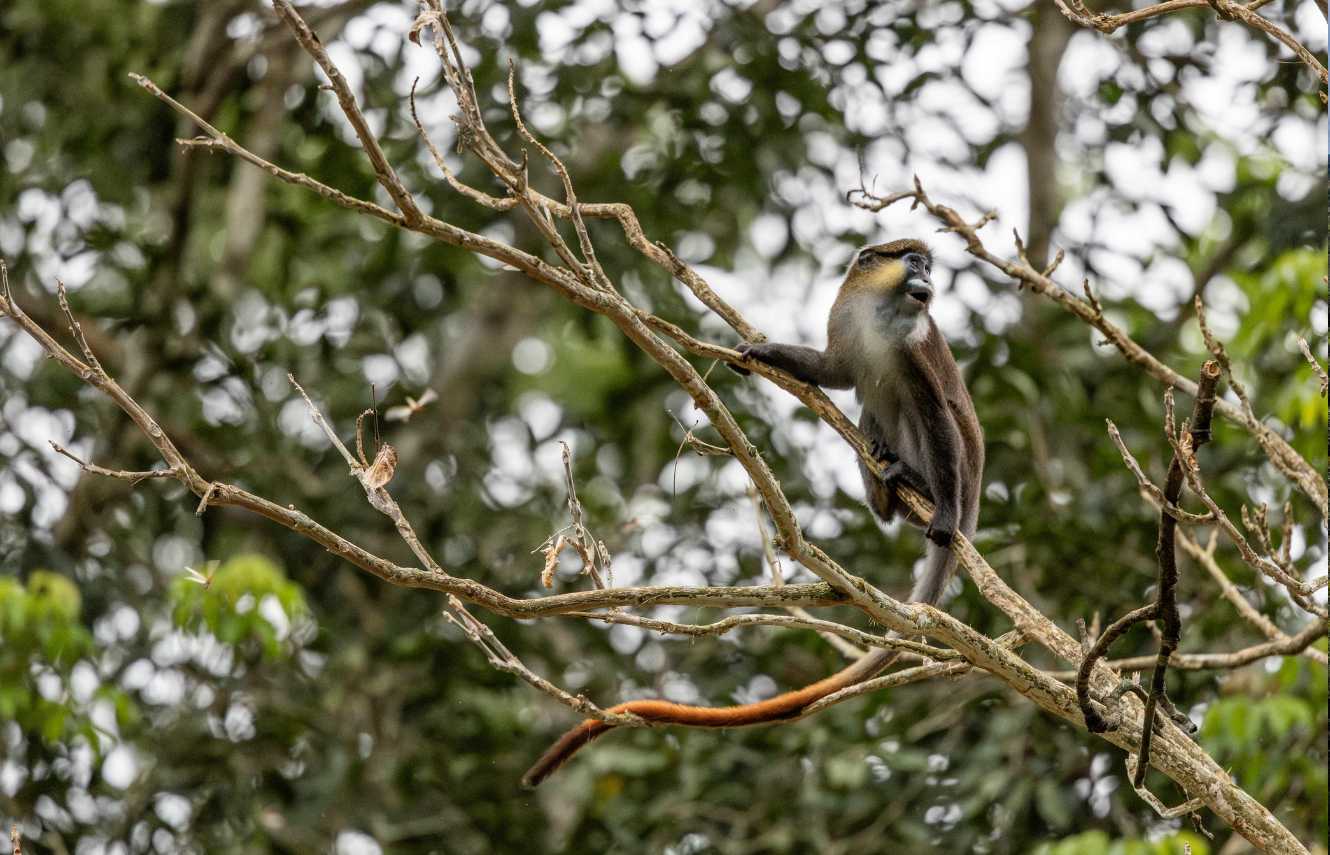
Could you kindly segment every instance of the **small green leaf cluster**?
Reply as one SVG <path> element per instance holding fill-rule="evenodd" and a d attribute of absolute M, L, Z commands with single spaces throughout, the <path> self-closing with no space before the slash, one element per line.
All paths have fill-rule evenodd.
<path fill-rule="evenodd" d="M 290 637 L 289 628 L 303 624 L 309 617 L 309 610 L 301 587 L 287 578 L 282 568 L 270 559 L 260 555 L 249 554 L 234 557 L 222 564 L 202 582 L 190 575 L 179 576 L 172 582 L 170 590 L 173 620 L 179 628 L 194 632 L 206 631 L 228 645 L 255 650 L 264 658 L 277 659 L 283 655 L 283 641 Z M 283 620 L 261 606 L 266 602 L 276 603 Z"/>

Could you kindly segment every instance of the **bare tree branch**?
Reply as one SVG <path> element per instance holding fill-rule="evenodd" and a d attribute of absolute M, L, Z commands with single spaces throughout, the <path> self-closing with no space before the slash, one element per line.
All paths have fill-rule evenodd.
<path fill-rule="evenodd" d="M 1162 632 L 1145 711 L 1145 721 L 1133 787 L 1142 788 L 1149 763 L 1155 711 L 1162 698 L 1167 703 L 1165 680 L 1170 658 L 1180 644 L 1181 616 L 1177 606 L 1176 593 L 1179 577 L 1176 559 L 1175 539 L 1177 522 L 1170 514 L 1161 512 L 1156 550 L 1159 569 L 1156 600 Z M 1210 441 L 1212 416 L 1220 372 L 1217 362 L 1207 361 L 1202 367 L 1192 414 L 1188 424 L 1179 435 L 1164 487 L 1164 507 L 1176 505 L 1181 495 L 1184 469 L 1197 469 L 1195 451 Z M 1165 397 L 1169 436 L 1172 441 L 1172 390 L 1165 390 Z"/>
<path fill-rule="evenodd" d="M 1212 531 L 1208 546 L 1203 547 L 1185 532 L 1180 534 L 1178 541 L 1184 551 L 1203 566 L 1220 587 L 1224 597 L 1234 605 L 1240 615 L 1269 638 L 1276 641 L 1285 641 L 1290 637 L 1252 606 L 1228 577 L 1216 560 L 1215 549 L 1218 531 Z M 1308 646 L 1302 651 L 1303 655 L 1323 665 L 1327 664 L 1327 653 Z"/>
<path fill-rule="evenodd" d="M 1330 75 L 1320 60 L 1290 33 L 1257 13 L 1257 10 L 1270 0 L 1258 0 L 1245 4 L 1229 0 L 1173 0 L 1115 15 L 1092 12 L 1082 0 L 1056 0 L 1059 10 L 1075 24 L 1109 34 L 1124 26 L 1154 17 L 1189 9 L 1210 8 L 1223 20 L 1238 21 L 1264 33 L 1289 49 L 1307 66 L 1323 85 L 1330 83 Z M 1320 92 L 1322 103 L 1326 100 L 1325 92 Z"/>
<path fill-rule="evenodd" d="M 344 115 L 351 124 L 367 155 L 377 179 L 397 205 L 407 225 L 414 225 L 422 221 L 423 216 L 410 193 L 393 170 L 361 111 L 347 81 L 332 62 L 318 37 L 297 12 L 288 0 L 273 0 L 273 8 L 305 50 L 318 64 L 328 78 Z"/>
<path fill-rule="evenodd" d="M 54 441 L 49 441 L 50 446 L 53 450 L 78 464 L 81 469 L 92 474 L 128 481 L 133 486 L 147 479 L 164 478 L 177 479 L 179 472 L 173 467 L 143 471 L 128 471 L 107 469 L 90 463 L 80 458 Z"/>
<path fill-rule="evenodd" d="M 830 621 L 793 615 L 749 614 L 731 616 L 709 624 L 697 625 L 609 612 L 600 613 L 574 612 L 564 616 L 609 623 L 635 626 L 661 633 L 683 635 L 691 637 L 719 636 L 738 628 L 749 626 L 768 626 L 811 629 L 842 638 L 866 648 L 871 647 L 897 650 L 909 654 L 915 659 L 937 661 L 955 661 L 961 657 L 955 652 L 900 638 L 872 634 Z"/>
<path fill-rule="evenodd" d="M 1330 390 L 1330 376 L 1313 354 L 1309 345 L 1305 338 L 1298 335 L 1297 339 L 1300 349 L 1306 360 L 1310 365 L 1319 383 L 1321 396 L 1326 398 Z"/>
<path fill-rule="evenodd" d="M 437 0 L 427 0 L 432 19 L 422 15 L 411 35 L 431 26 L 446 78 L 460 103 L 459 142 L 486 165 L 518 201 L 511 207 L 527 216 L 553 246 L 565 266 L 553 265 L 513 247 L 426 216 L 412 214 L 410 197 L 394 193 L 390 166 L 374 162 L 376 173 L 403 213 L 397 214 L 276 167 L 232 144 L 216 129 L 201 124 L 214 145 L 269 170 L 274 177 L 318 192 L 336 203 L 510 265 L 582 307 L 607 317 L 690 395 L 752 481 L 775 527 L 775 545 L 828 583 L 815 588 L 832 602 L 852 605 L 889 628 L 908 636 L 925 635 L 954 649 L 964 660 L 924 668 L 978 668 L 989 672 L 1048 712 L 1077 725 L 1082 722 L 1074 691 L 1015 654 L 1010 645 L 986 637 L 949 615 L 925 606 L 901 604 L 846 570 L 804 536 L 779 483 L 705 379 L 675 348 L 731 362 L 739 358 L 735 350 L 695 340 L 681 329 L 628 303 L 599 264 L 580 219 L 601 214 L 619 220 L 630 243 L 654 261 L 672 264 L 672 253 L 631 232 L 628 207 L 598 207 L 578 202 L 564 168 L 566 203 L 547 199 L 529 188 L 525 161 L 508 157 L 485 129 L 469 71 Z M 665 589 L 587 591 L 529 601 L 511 599 L 475 583 L 429 569 L 401 568 L 361 550 L 303 515 L 233 487 L 208 482 L 189 467 L 178 475 L 197 495 L 211 492 L 213 504 L 235 504 L 276 520 L 393 583 L 444 591 L 502 614 L 524 617 L 629 604 L 648 605 Z M 1232 782 L 1200 748 L 1167 724 L 1158 734 L 1154 762 L 1193 798 L 1198 798 L 1257 845 L 1305 851 L 1267 810 Z M 1080 645 L 1009 587 L 964 537 L 953 548 L 982 595 L 1012 619 L 1021 638 L 1036 641 L 1069 663 L 1080 660 Z M 866 464 L 879 469 L 860 433 L 822 393 L 772 369 L 755 371 L 793 393 L 844 436 Z M 1131 751 L 1142 737 L 1141 703 L 1135 696 L 1123 698 L 1124 723 L 1104 737 Z M 760 336 L 720 300 L 704 298 L 703 282 L 690 279 L 686 269 L 674 268 L 672 273 L 747 339 Z M 296 36 L 322 66 L 328 57 L 316 40 L 303 39 L 298 12 L 279 0 Z M 146 413 L 111 384 L 88 381 L 107 392 L 143 428 Z M 761 605 L 805 605 L 779 599 L 796 585 L 775 589 L 739 589 L 744 597 L 773 600 Z M 554 218 L 570 220 L 578 234 L 580 259 L 555 228 Z M 929 520 L 932 507 L 908 488 L 901 499 L 920 519 Z M 1107 695 L 1118 685 L 1105 667 L 1090 674 L 1095 690 Z M 977 243 L 974 230 L 992 218 L 988 214 L 976 224 L 942 222 Z M 160 450 L 169 466 L 188 465 L 163 436 Z M 516 668 L 499 647 L 488 646 L 487 654 L 497 667 Z M 60 344 L 18 322 L 55 356 Z M 1046 276 L 1030 268 L 1028 273 L 1045 291 L 1057 290 Z M 479 627 L 472 626 L 473 642 L 490 644 Z M 348 117 L 359 107 L 338 96 Z M 66 353 L 70 369 L 86 368 L 81 361 Z M 362 134 L 361 141 L 373 161 L 373 148 Z M 1171 370 L 1156 362 L 1154 370 L 1168 376 Z M 1070 298 L 1092 315 L 1091 304 Z M 915 203 L 927 198 L 916 184 Z M 532 136 L 526 142 L 547 152 Z M 563 166 L 549 153 L 556 172 Z M 159 94 L 174 109 L 184 109 Z"/>
<path fill-rule="evenodd" d="M 1328 625 L 1325 620 L 1315 619 L 1292 636 L 1281 633 L 1279 638 L 1227 653 L 1173 653 L 1167 662 L 1170 668 L 1181 670 L 1218 670 L 1239 668 L 1270 657 L 1304 654 L 1314 659 L 1321 660 L 1309 654 L 1319 654 L 1324 657 L 1324 653 L 1311 647 L 1316 641 L 1326 637 Z M 1116 671 L 1140 671 L 1153 667 L 1157 662 L 1157 656 L 1139 656 L 1114 660 L 1103 660 L 1104 664 Z M 1057 679 L 1075 679 L 1078 671 L 1050 671 Z"/>

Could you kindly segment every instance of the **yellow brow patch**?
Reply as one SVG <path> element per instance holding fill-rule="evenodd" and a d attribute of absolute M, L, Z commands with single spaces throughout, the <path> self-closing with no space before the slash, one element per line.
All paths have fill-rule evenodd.
<path fill-rule="evenodd" d="M 905 279 L 906 267 L 900 259 L 892 259 L 881 263 L 855 277 L 856 285 L 867 290 L 882 291 L 892 291 L 901 285 Z"/>

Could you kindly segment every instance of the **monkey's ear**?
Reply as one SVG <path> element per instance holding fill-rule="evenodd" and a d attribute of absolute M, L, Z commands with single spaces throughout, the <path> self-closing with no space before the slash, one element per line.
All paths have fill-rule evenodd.
<path fill-rule="evenodd" d="M 885 253 L 881 249 L 874 247 L 867 247 L 860 250 L 852 263 L 852 267 L 863 269 L 869 268 L 889 259 L 891 256 Z"/>

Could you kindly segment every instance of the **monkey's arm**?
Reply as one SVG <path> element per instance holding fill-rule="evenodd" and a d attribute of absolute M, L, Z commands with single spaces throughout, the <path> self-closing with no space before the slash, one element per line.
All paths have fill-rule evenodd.
<path fill-rule="evenodd" d="M 853 384 L 853 378 L 847 369 L 827 353 L 807 346 L 767 343 L 745 344 L 739 346 L 738 350 L 747 359 L 755 360 L 788 372 L 802 381 L 826 388 L 850 388 Z"/>

